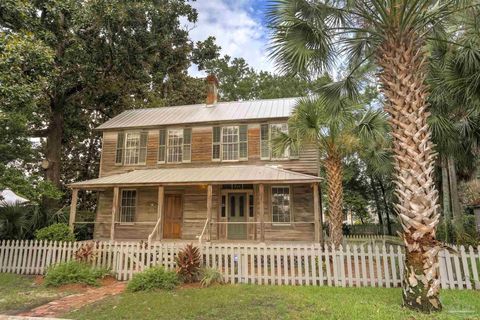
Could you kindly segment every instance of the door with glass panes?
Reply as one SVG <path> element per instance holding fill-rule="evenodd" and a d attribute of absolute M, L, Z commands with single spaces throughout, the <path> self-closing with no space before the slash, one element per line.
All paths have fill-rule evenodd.
<path fill-rule="evenodd" d="M 227 206 L 228 218 L 228 229 L 227 233 L 228 239 L 247 239 L 247 224 L 245 223 L 247 220 L 247 193 L 229 193 L 228 196 Z"/>

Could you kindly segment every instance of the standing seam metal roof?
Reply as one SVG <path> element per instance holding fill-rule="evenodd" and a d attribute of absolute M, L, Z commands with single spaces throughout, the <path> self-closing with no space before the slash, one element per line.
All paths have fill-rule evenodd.
<path fill-rule="evenodd" d="M 120 185 L 124 186 L 141 184 L 144 185 L 167 184 L 194 184 L 211 183 L 215 184 L 226 183 L 262 182 L 277 183 L 302 183 L 317 182 L 321 180 L 319 177 L 290 171 L 276 167 L 269 166 L 247 165 L 242 165 L 238 166 L 199 167 L 189 168 L 173 168 L 153 169 L 135 170 L 130 172 L 69 184 L 70 188 L 95 187 L 99 187 L 109 185 Z"/>
<path fill-rule="evenodd" d="M 210 122 L 230 121 L 264 119 L 287 118 L 291 115 L 298 98 L 284 98 L 282 99 L 274 99 L 228 102 L 220 102 L 214 105 L 210 106 L 203 104 L 179 106 L 144 109 L 139 109 L 127 110 L 96 128 L 102 130 L 123 128 L 146 127 L 150 127 L 164 125 L 187 124 Z"/>

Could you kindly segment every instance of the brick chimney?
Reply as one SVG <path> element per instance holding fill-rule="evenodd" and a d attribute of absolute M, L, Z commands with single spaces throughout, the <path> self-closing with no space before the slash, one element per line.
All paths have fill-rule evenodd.
<path fill-rule="evenodd" d="M 217 88 L 219 83 L 218 80 L 215 75 L 211 74 L 206 77 L 207 85 L 207 95 L 206 102 L 207 106 L 211 106 L 216 104 L 217 102 L 218 89 Z"/>

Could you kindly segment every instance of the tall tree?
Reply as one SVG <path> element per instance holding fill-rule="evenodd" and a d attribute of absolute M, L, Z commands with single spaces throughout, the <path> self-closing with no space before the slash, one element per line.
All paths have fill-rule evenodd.
<path fill-rule="evenodd" d="M 0 27 L 5 44 L 0 49 L 7 63 L 19 53 L 8 50 L 12 46 L 17 46 L 18 39 L 31 39 L 32 45 L 23 47 L 28 51 L 22 54 L 30 59 L 23 69 L 8 68 L 6 76 L 26 78 L 32 86 L 35 78 L 41 77 L 45 81 L 37 82 L 39 86 L 29 108 L 19 112 L 25 118 L 23 127 L 29 128 L 29 136 L 42 138 L 42 153 L 46 179 L 58 187 L 62 187 L 62 167 L 68 157 L 75 158 L 98 159 L 98 138 L 90 130 L 100 122 L 119 113 L 124 109 L 168 105 L 171 99 L 181 100 L 174 88 L 185 87 L 185 82 L 193 82 L 185 73 L 193 58 L 197 61 L 216 56 L 218 47 L 212 46 L 212 38 L 205 44 L 201 42 L 195 45 L 188 39 L 188 32 L 181 24 L 181 18 L 194 23 L 197 18 L 197 13 L 186 0 L 146 1 L 126 2 L 115 0 L 95 0 L 91 1 L 59 0 L 31 1 L 10 0 L 0 3 Z M 23 96 L 18 97 L 8 96 L 16 99 L 20 103 Z M 31 67 L 40 64 L 44 68 L 38 69 Z M 78 143 L 87 142 L 87 149 Z M 84 168 L 92 173 L 96 169 Z"/>
<path fill-rule="evenodd" d="M 344 157 L 354 152 L 359 146 L 368 141 L 381 139 L 385 136 L 386 128 L 386 123 L 382 113 L 373 111 L 361 112 L 358 106 L 352 103 L 347 97 L 339 96 L 335 99 L 329 99 L 321 95 L 300 99 L 288 123 L 289 127 L 289 133 L 279 135 L 274 141 L 274 150 L 281 153 L 287 148 L 297 149 L 302 145 L 315 143 L 322 157 L 322 161 L 326 174 L 328 205 L 329 232 L 331 243 L 334 247 L 341 246 L 343 239 L 343 209 L 344 205 L 343 196 L 343 162 Z"/>
<path fill-rule="evenodd" d="M 405 305 L 413 309 L 429 312 L 442 309 L 439 297 L 440 282 L 437 275 L 438 253 L 441 249 L 435 238 L 435 231 L 439 217 L 437 200 L 438 194 L 435 186 L 433 174 L 435 162 L 430 130 L 427 122 L 428 114 L 428 89 L 425 83 L 428 63 L 427 42 L 451 15 L 461 9 L 460 1 L 401 0 L 333 1 L 320 2 L 304 0 L 276 0 L 270 5 L 268 17 L 272 33 L 271 53 L 281 70 L 288 72 L 317 73 L 334 65 L 336 55 L 343 53 L 349 66 L 350 73 L 341 84 L 340 89 L 349 91 L 354 87 L 351 75 L 365 64 L 376 64 L 378 77 L 385 99 L 385 109 L 390 115 L 389 119 L 392 129 L 397 203 L 396 210 L 404 230 L 403 239 L 406 246 L 406 262 L 403 286 L 403 300 Z"/>

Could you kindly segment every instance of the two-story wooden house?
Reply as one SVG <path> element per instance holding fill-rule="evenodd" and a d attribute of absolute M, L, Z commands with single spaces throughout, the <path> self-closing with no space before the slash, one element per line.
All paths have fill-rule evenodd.
<path fill-rule="evenodd" d="M 124 112 L 98 127 L 104 133 L 99 178 L 71 184 L 72 198 L 70 225 L 75 223 L 76 200 L 79 189 L 98 190 L 99 194 L 94 233 L 95 239 L 130 240 L 204 239 L 214 241 L 238 240 L 261 241 L 319 241 L 321 234 L 321 220 L 318 169 L 318 153 L 315 146 L 302 145 L 296 153 L 288 151 L 277 155 L 272 149 L 271 142 L 277 133 L 287 130 L 287 121 L 296 103 L 297 98 L 231 102 L 217 102 L 216 79 L 210 75 L 207 79 L 209 87 L 206 104 L 131 110 Z"/>

